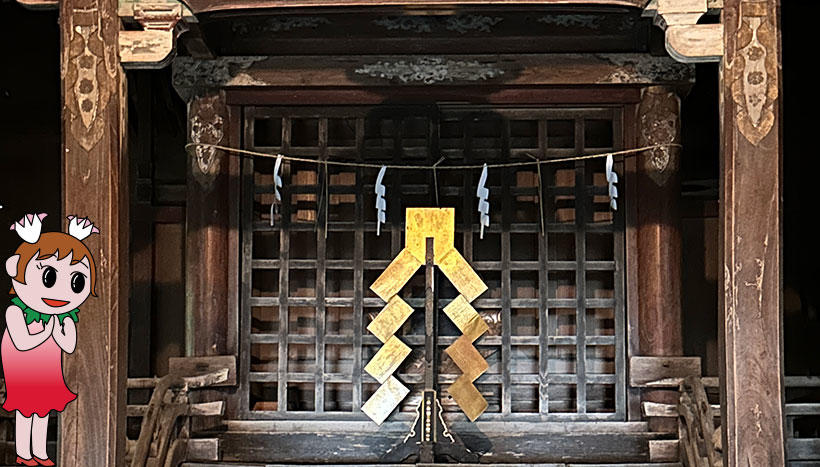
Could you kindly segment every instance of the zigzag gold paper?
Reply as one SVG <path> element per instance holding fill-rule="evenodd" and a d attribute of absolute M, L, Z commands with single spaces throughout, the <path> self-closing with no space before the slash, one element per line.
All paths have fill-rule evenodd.
<path fill-rule="evenodd" d="M 451 208 L 406 208 L 405 249 L 410 251 L 420 262 L 424 263 L 426 256 L 426 238 L 434 237 L 434 263 L 438 264 L 450 250 L 454 250 L 455 220 L 455 210 Z"/>
<path fill-rule="evenodd" d="M 412 313 L 412 308 L 402 299 L 396 295 L 426 260 L 426 238 L 433 238 L 434 264 L 438 266 L 460 293 L 459 297 L 443 309 L 463 334 L 446 351 L 463 373 L 450 387 L 450 393 L 472 422 L 487 409 L 487 403 L 473 383 L 488 367 L 487 363 L 472 343 L 487 331 L 488 327 L 470 303 L 488 288 L 454 246 L 455 224 L 455 210 L 451 208 L 407 208 L 406 213 L 405 247 L 371 286 L 371 290 L 387 303 L 380 313 L 366 328 L 384 344 L 365 367 L 365 371 L 383 384 L 362 407 L 362 411 L 378 424 L 382 423 L 401 401 L 409 391 L 392 375 L 410 353 L 410 348 L 394 335 Z"/>
<path fill-rule="evenodd" d="M 400 365 L 405 358 L 410 354 L 411 349 L 398 338 L 395 336 L 391 336 L 373 357 L 364 369 L 369 374 L 380 383 L 384 383 Z"/>
<path fill-rule="evenodd" d="M 489 406 L 487 402 L 473 383 L 466 376 L 461 376 L 450 386 L 449 391 L 450 394 L 465 414 L 471 421 L 475 421 L 486 409 Z"/>
<path fill-rule="evenodd" d="M 397 256 L 370 287 L 372 291 L 386 302 L 400 290 L 413 275 L 423 263 L 412 254 L 406 247 Z"/>
<path fill-rule="evenodd" d="M 371 323 L 368 325 L 367 330 L 374 334 L 384 344 L 402 325 L 412 313 L 413 309 L 402 299 L 398 295 L 394 295 Z"/>
<path fill-rule="evenodd" d="M 390 376 L 376 391 L 366 403 L 362 405 L 361 410 L 380 426 L 384 421 L 401 401 L 407 396 L 410 390 L 394 377 Z"/>
<path fill-rule="evenodd" d="M 487 287 L 465 259 L 454 247 L 444 255 L 437 265 L 458 291 L 465 297 L 468 302 L 471 302 L 487 290 Z"/>
<path fill-rule="evenodd" d="M 488 330 L 488 326 L 477 312 L 463 295 L 459 296 L 443 309 L 446 314 L 463 334 L 456 341 L 445 350 L 448 355 L 463 373 L 449 388 L 449 393 L 472 422 L 487 409 L 488 404 L 473 383 L 476 379 L 488 369 L 488 364 L 472 343 Z"/>

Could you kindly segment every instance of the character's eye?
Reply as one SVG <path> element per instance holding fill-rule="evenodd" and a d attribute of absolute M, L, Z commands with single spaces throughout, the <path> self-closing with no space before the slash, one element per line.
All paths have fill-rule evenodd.
<path fill-rule="evenodd" d="M 56 282 L 57 278 L 57 270 L 50 266 L 48 266 L 44 269 L 42 277 L 42 281 L 45 287 L 50 288 L 54 286 Z"/>
<path fill-rule="evenodd" d="M 84 290 L 85 284 L 85 276 L 80 273 L 74 273 L 71 277 L 71 287 L 73 292 L 79 294 Z"/>

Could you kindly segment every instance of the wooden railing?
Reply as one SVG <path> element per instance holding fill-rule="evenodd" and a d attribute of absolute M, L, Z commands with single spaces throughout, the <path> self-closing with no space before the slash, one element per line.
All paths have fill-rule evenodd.
<path fill-rule="evenodd" d="M 630 386 L 645 389 L 678 389 L 680 396 L 679 404 L 666 404 L 646 401 L 642 402 L 642 414 L 648 418 L 678 418 L 678 440 L 662 440 L 650 441 L 650 456 L 654 460 L 673 460 L 672 456 L 677 452 L 684 466 L 712 467 L 722 465 L 721 452 L 720 405 L 709 402 L 705 388 L 715 389 L 719 384 L 718 377 L 700 377 L 700 359 L 687 357 L 632 357 L 630 364 Z M 820 461 L 820 377 L 785 376 L 786 391 L 807 388 L 806 397 L 811 396 L 811 402 L 788 402 L 788 397 L 784 409 L 786 428 L 786 459 L 789 465 L 818 465 Z M 800 421 L 813 423 L 801 424 Z"/>
<path fill-rule="evenodd" d="M 196 376 L 184 377 L 172 374 L 161 378 L 128 378 L 128 389 L 153 389 L 149 403 L 145 405 L 127 405 L 127 417 L 141 417 L 142 421 L 138 440 L 127 440 L 126 460 L 131 467 L 159 466 L 176 467 L 186 460 L 216 460 L 218 456 L 218 440 L 214 438 L 191 438 L 190 418 L 198 416 L 218 416 L 224 413 L 224 401 L 195 403 L 190 400 L 190 391 L 218 385 L 228 380 L 228 368 Z"/>
<path fill-rule="evenodd" d="M 809 377 L 787 376 L 785 380 L 787 391 L 787 397 L 789 397 L 788 391 L 806 388 L 813 402 L 788 402 L 788 398 L 785 406 L 786 434 L 786 452 L 787 460 L 790 465 L 817 465 L 820 461 L 820 377 Z M 813 421 L 814 430 L 809 432 L 801 432 L 800 421 Z M 815 420 L 808 420 L 812 416 Z"/>

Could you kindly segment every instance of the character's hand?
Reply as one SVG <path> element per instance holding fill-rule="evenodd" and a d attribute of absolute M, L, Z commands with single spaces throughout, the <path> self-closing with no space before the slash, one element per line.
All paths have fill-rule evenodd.
<path fill-rule="evenodd" d="M 60 324 L 55 324 L 53 331 L 53 336 L 55 341 L 65 352 L 69 354 L 73 353 L 76 347 L 76 328 L 74 322 L 71 318 L 67 318 Z"/>
<path fill-rule="evenodd" d="M 47 324 L 45 324 L 43 332 L 50 334 L 53 334 L 55 327 L 55 322 L 57 321 L 57 317 L 56 316 L 52 316 L 49 320 Z"/>

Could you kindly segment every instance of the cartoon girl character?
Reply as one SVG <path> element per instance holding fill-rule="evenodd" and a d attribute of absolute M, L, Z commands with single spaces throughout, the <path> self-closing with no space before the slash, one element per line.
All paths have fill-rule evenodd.
<path fill-rule="evenodd" d="M 54 466 L 46 452 L 48 419 L 51 409 L 60 412 L 78 396 L 66 387 L 62 370 L 62 352 L 73 353 L 76 346 L 76 330 L 79 308 L 91 294 L 95 296 L 96 267 L 93 255 L 81 241 L 91 234 L 100 232 L 87 220 L 69 216 L 69 233 L 56 232 L 40 233 L 42 220 L 46 214 L 29 215 L 11 226 L 24 241 L 5 263 L 6 271 L 11 278 L 11 303 L 5 311 L 7 327 L 0 345 L 7 394 L 3 409 L 16 412 L 15 442 L 18 464 L 28 466 Z"/>

